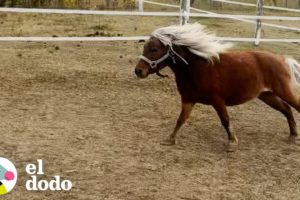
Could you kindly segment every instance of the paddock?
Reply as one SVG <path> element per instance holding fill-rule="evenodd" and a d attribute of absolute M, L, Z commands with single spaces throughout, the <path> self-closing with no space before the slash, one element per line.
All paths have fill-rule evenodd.
<path fill-rule="evenodd" d="M 17 185 L 6 199 L 90 199 L 113 200 L 181 200 L 216 199 L 298 199 L 300 195 L 300 144 L 288 144 L 289 129 L 286 120 L 282 115 L 257 100 L 235 107 L 230 107 L 231 122 L 240 141 L 239 150 L 234 153 L 226 153 L 225 148 L 227 137 L 213 109 L 203 105 L 197 105 L 186 125 L 181 129 L 176 146 L 168 147 L 160 145 L 161 141 L 167 137 L 173 128 L 180 110 L 180 98 L 171 72 L 167 69 L 163 71 L 171 77 L 164 79 L 154 76 L 144 80 L 137 79 L 133 72 L 138 56 L 142 50 L 143 43 L 138 41 L 72 42 L 32 42 L 0 41 L 0 92 L 0 109 L 1 153 L 15 163 L 19 173 Z M 84 36 L 98 32 L 115 35 L 132 36 L 149 34 L 154 28 L 177 22 L 178 17 L 166 18 L 139 17 L 136 23 L 132 23 L 135 17 L 119 17 L 63 15 L 23 14 L 0 13 L 1 18 L 5 20 L 0 25 L 0 36 Z M 50 179 L 57 173 L 73 182 L 74 186 L 70 192 L 26 192 L 25 182 L 29 177 L 25 172 L 25 165 L 33 162 L 37 159 L 43 159 L 46 173 L 41 179 Z M 207 25 L 221 36 L 227 37 L 236 36 L 253 37 L 254 27 L 237 21 L 201 19 L 200 23 Z M 254 47 L 252 43 L 236 43 L 234 50 L 267 50 L 284 55 L 289 55 L 300 61 L 299 43 L 273 43 L 263 43 L 258 47 Z M 293 31 L 287 32 L 267 26 L 262 34 L 275 38 L 299 38 L 299 32 Z M 300 115 L 293 110 L 297 122 L 299 123 Z M 99 25 L 107 25 L 103 31 Z M 296 23 L 290 22 L 290 27 Z"/>

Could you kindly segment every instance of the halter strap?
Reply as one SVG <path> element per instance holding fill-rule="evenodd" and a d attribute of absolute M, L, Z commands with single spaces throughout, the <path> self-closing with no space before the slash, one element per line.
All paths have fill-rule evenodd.
<path fill-rule="evenodd" d="M 164 61 L 168 58 L 171 57 L 174 64 L 176 63 L 175 59 L 175 55 L 179 57 L 187 66 L 188 64 L 188 62 L 173 49 L 171 45 L 170 44 L 170 48 L 165 55 L 164 55 L 160 58 L 156 60 L 153 61 L 142 55 L 141 54 L 140 59 L 144 60 L 147 64 L 148 63 L 151 68 L 152 69 L 156 69 L 158 64 L 162 63 Z"/>
<path fill-rule="evenodd" d="M 158 59 L 159 60 L 152 61 L 146 57 L 142 55 L 140 56 L 140 60 L 141 59 L 148 63 L 152 69 L 154 69 L 158 67 L 156 66 L 168 58 L 170 55 L 169 50 L 165 55 Z"/>
<path fill-rule="evenodd" d="M 180 55 L 173 49 L 172 45 L 170 45 L 170 51 L 180 58 L 187 66 L 188 64 L 188 62 Z M 175 62 L 174 61 L 174 63 L 175 63 Z"/>

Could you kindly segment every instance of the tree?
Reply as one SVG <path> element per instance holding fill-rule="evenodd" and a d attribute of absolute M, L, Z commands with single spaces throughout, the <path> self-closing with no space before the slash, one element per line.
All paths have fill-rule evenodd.
<path fill-rule="evenodd" d="M 0 0 L 0 7 L 4 7 L 6 3 L 6 0 Z"/>

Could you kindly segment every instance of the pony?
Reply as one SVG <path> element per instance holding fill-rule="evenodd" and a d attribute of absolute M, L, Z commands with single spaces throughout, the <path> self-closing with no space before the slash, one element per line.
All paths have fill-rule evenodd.
<path fill-rule="evenodd" d="M 226 106 L 233 106 L 245 103 L 250 100 L 257 98 L 276 110 L 282 113 L 287 119 L 290 131 L 289 142 L 295 142 L 298 134 L 291 107 L 300 112 L 300 101 L 293 90 L 293 86 L 299 84 L 300 72 L 300 64 L 293 58 L 274 54 L 266 51 L 246 51 L 242 52 L 230 51 L 231 44 L 220 41 L 202 25 L 196 23 L 182 26 L 171 26 L 160 28 L 154 31 L 146 42 L 144 46 L 143 54 L 140 58 L 135 68 L 135 74 L 140 78 L 145 78 L 149 75 L 155 73 L 160 76 L 164 77 L 159 70 L 169 66 L 175 75 L 176 85 L 181 97 L 181 112 L 177 120 L 176 126 L 166 141 L 163 142 L 164 145 L 174 145 L 176 142 L 176 136 L 179 130 L 188 118 L 195 104 L 200 103 L 212 106 L 217 113 L 223 126 L 227 133 L 228 139 L 227 151 L 231 152 L 236 150 L 238 146 L 238 140 L 235 133 L 231 130 L 229 117 Z"/>

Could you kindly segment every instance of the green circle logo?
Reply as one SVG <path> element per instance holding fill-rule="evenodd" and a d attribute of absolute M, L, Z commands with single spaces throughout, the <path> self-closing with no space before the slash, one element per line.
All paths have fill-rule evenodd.
<path fill-rule="evenodd" d="M 17 171 L 13 163 L 8 160 L 8 159 L 0 157 L 0 195 L 2 195 L 6 194 L 12 190 L 16 184 L 17 180 Z"/>

